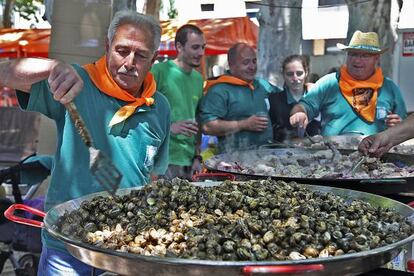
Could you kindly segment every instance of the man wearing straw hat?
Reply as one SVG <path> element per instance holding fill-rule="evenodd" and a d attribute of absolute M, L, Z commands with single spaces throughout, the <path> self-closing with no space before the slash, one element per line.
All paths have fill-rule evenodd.
<path fill-rule="evenodd" d="M 292 110 L 290 120 L 291 126 L 305 127 L 309 121 L 321 113 L 322 119 L 322 135 L 327 136 L 353 134 L 371 135 L 400 123 L 406 116 L 406 108 L 400 90 L 392 80 L 383 76 L 381 69 L 378 65 L 380 57 L 387 49 L 381 49 L 377 33 L 356 31 L 353 35 L 348 46 L 338 43 L 336 46 L 347 53 L 346 64 L 341 67 L 339 72 L 329 74 L 320 79 Z"/>

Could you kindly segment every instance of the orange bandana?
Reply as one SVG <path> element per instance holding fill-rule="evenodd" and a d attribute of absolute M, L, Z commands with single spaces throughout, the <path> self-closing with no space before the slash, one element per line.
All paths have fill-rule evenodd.
<path fill-rule="evenodd" d="M 205 94 L 206 94 L 209 88 L 217 84 L 222 83 L 226 83 L 240 86 L 244 86 L 248 87 L 252 90 L 254 90 L 253 81 L 249 82 L 247 82 L 236 77 L 228 75 L 224 75 L 214 80 L 212 80 L 206 81 L 203 90 Z"/>
<path fill-rule="evenodd" d="M 345 66 L 341 66 L 340 75 L 339 85 L 341 93 L 351 106 L 362 118 L 371 123 L 374 122 L 375 116 L 378 93 L 379 88 L 381 88 L 384 79 L 381 68 L 377 68 L 373 76 L 366 80 L 362 81 L 356 80 L 352 78 L 347 71 Z"/>
<path fill-rule="evenodd" d="M 156 90 L 156 83 L 152 74 L 148 72 L 143 82 L 143 90 L 141 97 L 137 98 L 133 96 L 128 92 L 119 87 L 117 83 L 113 79 L 108 70 L 106 64 L 106 56 L 102 56 L 99 60 L 92 64 L 85 64 L 83 67 L 87 72 L 92 81 L 99 90 L 107 95 L 123 101 L 129 102 L 130 103 L 120 108 L 115 114 L 109 123 L 109 127 L 124 121 L 135 112 L 136 108 L 145 104 L 148 106 L 152 105 L 154 102 L 153 96 Z"/>

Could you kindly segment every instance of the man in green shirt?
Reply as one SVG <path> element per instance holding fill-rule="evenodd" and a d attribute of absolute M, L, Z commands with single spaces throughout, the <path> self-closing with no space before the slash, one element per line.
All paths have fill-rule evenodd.
<path fill-rule="evenodd" d="M 17 94 L 20 106 L 26 110 L 39 112 L 55 121 L 57 130 L 57 148 L 54 159 L 50 184 L 47 192 L 45 206 L 46 211 L 60 203 L 89 194 L 102 191 L 102 187 L 92 175 L 89 168 L 89 151 L 82 141 L 63 104 L 73 101 L 91 135 L 97 148 L 106 153 L 123 175 L 120 188 L 128 188 L 142 186 L 150 181 L 150 175 L 163 175 L 167 168 L 170 119 L 169 105 L 167 99 L 155 89 L 156 85 L 152 75 L 149 71 L 158 54 L 157 50 L 160 42 L 161 26 L 151 17 L 127 10 L 116 13 L 108 29 L 106 54 L 94 63 L 83 66 L 66 64 L 57 60 L 31 58 L 0 62 L 0 84 L 17 89 Z M 91 271 L 91 267 L 81 262 L 69 254 L 62 243 L 43 230 L 42 235 L 43 247 L 38 271 L 39 275 L 88 275 Z"/>
<path fill-rule="evenodd" d="M 156 64 L 152 68 L 152 72 L 157 83 L 157 89 L 167 97 L 171 107 L 171 123 L 169 159 L 169 166 L 164 178 L 170 179 L 177 177 L 190 179 L 193 173 L 201 169 L 201 161 L 200 152 L 201 136 L 198 125 L 195 119 L 198 104 L 202 96 L 203 82 L 201 74 L 194 69 L 200 66 L 201 60 L 204 54 L 206 42 L 202 31 L 194 25 L 186 24 L 179 28 L 176 33 L 175 44 L 178 54 L 176 59 Z"/>
<path fill-rule="evenodd" d="M 207 93 L 200 103 L 200 111 L 199 115 L 202 126 L 203 134 L 218 136 L 218 146 L 220 152 L 228 152 L 234 150 L 255 148 L 260 145 L 265 144 L 272 140 L 272 129 L 268 115 L 268 94 L 280 90 L 264 80 L 255 78 L 257 67 L 256 52 L 252 47 L 244 43 L 237 43 L 228 50 L 228 62 L 230 70 L 230 74 L 224 75 L 215 80 L 208 82 L 205 88 Z"/>

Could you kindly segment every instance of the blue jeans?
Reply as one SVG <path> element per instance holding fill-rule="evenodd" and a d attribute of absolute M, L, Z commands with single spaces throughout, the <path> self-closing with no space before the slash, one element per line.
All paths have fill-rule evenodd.
<path fill-rule="evenodd" d="M 82 262 L 75 258 L 71 255 L 60 251 L 43 246 L 39 263 L 38 270 L 38 276 L 42 276 L 75 275 L 91 275 L 92 267 Z M 104 271 L 96 269 L 96 275 L 103 273 Z"/>

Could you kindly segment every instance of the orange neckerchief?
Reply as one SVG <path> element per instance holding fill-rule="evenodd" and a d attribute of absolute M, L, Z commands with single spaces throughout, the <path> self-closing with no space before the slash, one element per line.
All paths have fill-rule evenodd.
<path fill-rule="evenodd" d="M 384 78 L 382 72 L 381 68 L 377 68 L 374 74 L 369 79 L 362 81 L 356 80 L 350 76 L 347 71 L 345 66 L 342 66 L 340 72 L 339 86 L 342 94 L 355 111 L 364 119 L 369 122 L 374 122 L 375 116 L 378 93 L 379 88 L 382 86 Z"/>
<path fill-rule="evenodd" d="M 104 56 L 94 63 L 84 65 L 83 67 L 87 72 L 92 81 L 99 90 L 107 95 L 123 101 L 129 102 L 128 104 L 120 108 L 115 114 L 109 124 L 109 128 L 125 120 L 134 113 L 137 107 L 144 105 L 150 106 L 154 103 L 154 99 L 152 97 L 156 90 L 156 83 L 152 74 L 148 72 L 143 82 L 143 90 L 141 97 L 137 98 L 132 95 L 118 86 L 109 73 L 106 64 L 106 56 Z"/>
<path fill-rule="evenodd" d="M 226 83 L 240 86 L 244 86 L 248 87 L 252 90 L 254 90 L 253 81 L 249 82 L 245 81 L 233 76 L 227 75 L 223 75 L 214 80 L 210 80 L 206 81 L 203 89 L 204 93 L 207 93 L 208 89 L 213 86 L 220 83 Z"/>

